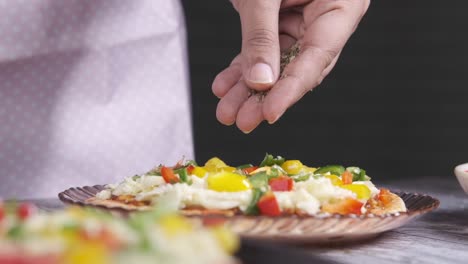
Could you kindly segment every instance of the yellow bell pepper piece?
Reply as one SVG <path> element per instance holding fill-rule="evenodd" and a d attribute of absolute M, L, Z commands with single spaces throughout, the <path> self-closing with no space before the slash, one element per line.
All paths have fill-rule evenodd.
<path fill-rule="evenodd" d="M 226 163 L 217 157 L 213 157 L 205 163 L 205 167 L 211 167 L 218 168 L 227 167 Z"/>
<path fill-rule="evenodd" d="M 81 207 L 75 206 L 71 206 L 66 209 L 67 213 L 70 214 L 71 217 L 77 220 L 83 220 L 85 219 L 87 215 L 85 210 Z"/>
<path fill-rule="evenodd" d="M 208 172 L 205 168 L 201 167 L 195 167 L 192 172 L 192 175 L 194 175 L 200 178 L 201 178 L 205 177 Z"/>
<path fill-rule="evenodd" d="M 208 189 L 221 192 L 236 192 L 243 191 L 251 189 L 251 185 L 245 176 L 238 174 L 230 172 L 218 172 L 220 173 L 210 174 L 207 180 L 208 185 Z"/>
<path fill-rule="evenodd" d="M 337 176 L 332 174 L 333 175 L 326 175 L 323 177 L 330 179 L 330 181 L 331 181 L 333 185 L 338 186 L 342 186 L 343 184 L 343 183 L 340 177 Z"/>
<path fill-rule="evenodd" d="M 240 242 L 238 237 L 233 233 L 221 225 L 220 227 L 216 227 L 212 229 L 212 231 L 215 237 L 220 244 L 223 249 L 229 254 L 233 254 L 238 250 L 240 246 Z"/>
<path fill-rule="evenodd" d="M 301 161 L 297 160 L 287 160 L 280 166 L 290 175 L 292 175 L 300 173 L 304 166 Z"/>
<path fill-rule="evenodd" d="M 339 187 L 345 189 L 352 191 L 357 195 L 357 199 L 367 200 L 368 199 L 371 197 L 371 192 L 369 188 L 366 185 L 362 184 L 346 184 L 348 185 L 343 185 Z"/>
<path fill-rule="evenodd" d="M 222 167 L 217 170 L 221 171 L 230 172 L 235 172 L 236 170 L 236 168 L 231 166 L 225 166 L 227 167 Z"/>
<path fill-rule="evenodd" d="M 218 172 L 218 168 L 214 166 L 204 166 L 203 168 L 209 173 L 214 173 Z"/>
<path fill-rule="evenodd" d="M 224 171 L 229 172 L 233 172 L 237 169 L 235 167 L 227 166 L 223 167 L 207 166 L 202 167 L 208 172 L 211 173 L 215 173 Z"/>
<path fill-rule="evenodd" d="M 160 225 L 165 233 L 169 236 L 174 236 L 178 234 L 183 234 L 192 231 L 192 226 L 187 220 L 180 216 L 176 215 L 166 215 L 168 216 L 163 216 L 159 221 Z"/>
<path fill-rule="evenodd" d="M 110 257 L 104 245 L 96 242 L 83 242 L 75 245 L 68 251 L 64 254 L 64 258 L 62 263 L 67 264 L 80 264 L 84 263 L 91 264 L 103 264 L 110 263 Z"/>

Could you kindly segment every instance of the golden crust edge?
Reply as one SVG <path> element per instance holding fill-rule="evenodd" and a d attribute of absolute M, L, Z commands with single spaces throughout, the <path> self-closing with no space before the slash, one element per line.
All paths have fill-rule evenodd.
<path fill-rule="evenodd" d="M 143 211 L 151 209 L 151 206 L 139 206 L 133 205 L 118 201 L 110 200 L 106 200 L 100 199 L 96 197 L 92 197 L 85 200 L 85 204 L 105 207 L 111 209 L 120 209 L 136 211 Z M 374 207 L 368 208 L 368 213 L 376 215 L 383 215 L 397 213 L 406 212 L 407 210 L 406 206 L 403 200 L 397 195 L 391 192 L 390 191 L 391 201 L 390 205 L 384 208 L 380 207 Z M 198 216 L 215 215 L 222 216 L 231 217 L 237 214 L 238 209 L 229 209 L 225 210 L 217 209 L 188 208 L 180 210 L 181 214 L 188 216 Z M 286 212 L 286 215 L 294 215 L 307 216 L 308 214 L 301 212 Z"/>
<path fill-rule="evenodd" d="M 392 214 L 396 213 L 407 212 L 407 209 L 405 204 L 402 198 L 396 194 L 395 194 L 391 192 L 389 194 L 391 198 L 391 204 L 383 208 L 381 207 L 373 207 L 368 209 L 369 212 L 376 215 L 381 215 Z"/>

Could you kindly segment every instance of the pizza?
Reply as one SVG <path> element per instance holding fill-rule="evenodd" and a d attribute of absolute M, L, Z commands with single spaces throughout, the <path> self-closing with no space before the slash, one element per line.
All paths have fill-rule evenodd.
<path fill-rule="evenodd" d="M 24 203 L 19 205 L 5 204 L 0 207 L 0 263 L 20 264 L 80 264 L 159 263 L 238 263 L 231 255 L 237 248 L 239 242 L 236 236 L 220 225 L 208 228 L 193 223 L 181 216 L 160 208 L 150 211 L 132 215 L 127 218 L 115 217 L 106 212 L 78 207 L 72 207 L 62 211 L 52 212 L 40 212 L 31 204 Z"/>
<path fill-rule="evenodd" d="M 164 197 L 170 195 L 172 203 L 185 215 L 262 215 L 274 217 L 284 215 L 321 216 L 334 214 L 347 215 L 383 215 L 407 211 L 405 205 L 399 196 L 384 188 L 378 188 L 374 185 L 364 169 L 357 167 L 346 167 L 339 165 L 332 165 L 313 167 L 305 165 L 299 160 L 287 160 L 280 156 L 275 157 L 267 153 L 263 160 L 257 165 L 247 164 L 236 166 L 230 166 L 217 157 L 211 158 L 202 167 L 193 161 L 180 161 L 174 166 L 160 165 L 146 173 L 125 178 L 121 183 L 106 185 L 104 189 L 88 200 L 88 204 L 122 208 L 130 210 L 146 210 L 157 204 Z"/>

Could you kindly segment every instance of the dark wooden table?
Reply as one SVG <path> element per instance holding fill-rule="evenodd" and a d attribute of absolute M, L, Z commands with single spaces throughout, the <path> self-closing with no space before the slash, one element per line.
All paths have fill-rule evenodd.
<path fill-rule="evenodd" d="M 309 255 L 312 261 L 316 257 L 336 263 L 357 263 L 361 264 L 368 263 L 392 263 L 468 263 L 468 196 L 461 189 L 454 176 L 430 177 L 423 179 L 393 181 L 389 184 L 382 184 L 393 189 L 429 194 L 441 201 L 441 206 L 435 211 L 416 219 L 407 225 L 396 230 L 385 233 L 373 240 L 363 243 L 357 243 L 353 245 L 334 247 L 296 247 L 293 251 L 300 255 L 300 263 L 305 263 Z M 56 210 L 64 207 L 58 199 L 43 199 L 34 201 L 39 207 L 45 210 Z M 269 257 L 274 260 L 274 255 Z"/>

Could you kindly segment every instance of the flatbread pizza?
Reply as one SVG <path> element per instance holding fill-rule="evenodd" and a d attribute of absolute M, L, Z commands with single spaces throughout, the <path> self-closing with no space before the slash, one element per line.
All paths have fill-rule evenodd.
<path fill-rule="evenodd" d="M 358 167 L 347 167 L 336 165 L 313 167 L 305 165 L 300 160 L 287 160 L 279 156 L 275 157 L 268 153 L 259 165 L 246 164 L 239 166 L 230 166 L 217 157 L 210 159 L 202 166 L 197 165 L 194 161 L 180 162 L 171 167 L 160 165 L 146 173 L 126 178 L 120 183 L 108 185 L 94 197 L 87 200 L 87 204 L 132 210 L 146 210 L 157 204 L 162 197 L 170 195 L 173 203 L 184 215 L 252 215 L 279 216 L 284 215 L 321 216 L 333 214 L 348 215 L 364 215 L 368 214 L 383 215 L 407 211 L 405 205 L 399 196 L 383 188 L 379 189 L 372 182 L 366 171 Z"/>
<path fill-rule="evenodd" d="M 15 204 L 0 204 L 0 263 L 8 263 L 37 264 L 41 263 L 54 264 L 73 264 L 84 263 L 88 264 L 153 263 L 171 263 L 175 264 L 192 263 L 226 263 L 239 263 L 232 255 L 239 246 L 239 241 L 236 235 L 220 225 L 207 227 L 192 222 L 172 211 L 159 207 L 154 210 L 131 215 L 127 218 L 115 217 L 106 212 L 79 207 L 71 207 L 61 211 L 49 212 L 38 211 L 32 204 Z"/>

